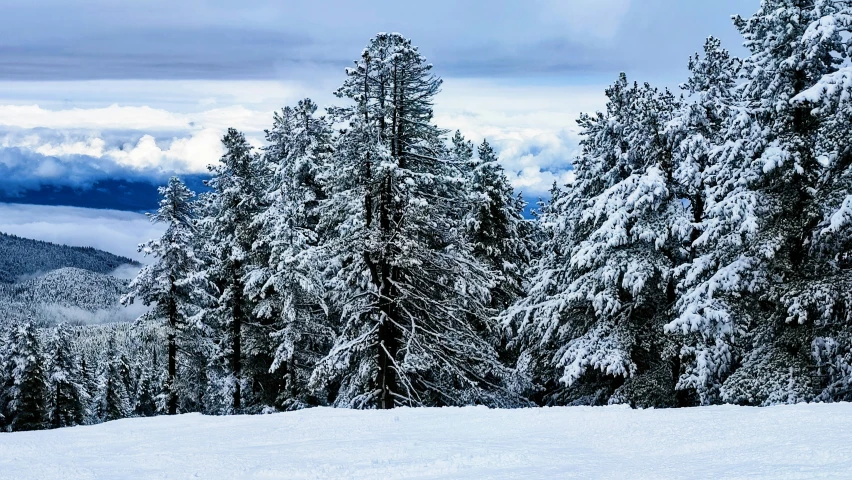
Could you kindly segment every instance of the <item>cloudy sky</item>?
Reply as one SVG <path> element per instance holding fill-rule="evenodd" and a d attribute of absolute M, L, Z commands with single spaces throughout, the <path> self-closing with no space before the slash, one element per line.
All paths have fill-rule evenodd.
<path fill-rule="evenodd" d="M 530 199 L 543 194 L 554 180 L 563 181 L 577 152 L 578 133 L 575 121 L 579 113 L 603 108 L 603 89 L 623 70 L 632 78 L 674 88 L 684 77 L 688 55 L 700 49 L 706 36 L 716 35 L 739 54 L 741 41 L 731 24 L 730 15 L 755 12 L 760 0 L 717 0 L 712 2 L 676 0 L 434 0 L 427 2 L 323 0 L 303 1 L 148 0 L 139 3 L 122 0 L 0 0 L 0 201 L 142 210 L 154 205 L 154 185 L 173 173 L 189 176 L 200 174 L 221 155 L 219 139 L 228 126 L 240 128 L 259 146 L 273 111 L 309 95 L 322 106 L 337 101 L 330 93 L 342 82 L 344 70 L 377 31 L 398 31 L 412 38 L 446 82 L 436 104 L 436 123 L 447 129 L 459 129 L 476 142 L 486 137 L 496 146 L 515 185 Z"/>

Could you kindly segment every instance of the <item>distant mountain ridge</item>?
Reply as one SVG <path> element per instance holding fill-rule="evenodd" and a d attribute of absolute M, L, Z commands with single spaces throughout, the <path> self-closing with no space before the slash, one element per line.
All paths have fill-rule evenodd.
<path fill-rule="evenodd" d="M 76 247 L 29 239 L 7 234 L 0 233 L 0 283 L 11 284 L 16 282 L 25 277 L 49 272 L 57 269 L 69 267 L 76 268 L 102 274 L 109 274 L 122 265 L 139 265 L 139 263 L 129 258 L 116 255 L 90 247 Z"/>

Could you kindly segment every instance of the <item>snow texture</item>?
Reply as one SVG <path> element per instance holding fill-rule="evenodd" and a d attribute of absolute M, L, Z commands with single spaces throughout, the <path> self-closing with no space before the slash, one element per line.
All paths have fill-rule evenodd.
<path fill-rule="evenodd" d="M 672 410 L 632 410 L 626 407 L 564 407 L 490 411 L 483 407 L 373 411 L 321 408 L 259 416 L 203 416 L 199 414 L 120 420 L 104 424 L 47 431 L 0 434 L 0 470 L 4 478 L 24 480 L 49 478 L 76 479 L 102 478 L 307 479 L 353 478 L 484 479 L 622 478 L 641 479 L 765 478 L 784 479 L 851 478 L 852 459 L 847 450 L 852 438 L 852 404 L 807 404 L 761 408 L 719 406 Z"/>

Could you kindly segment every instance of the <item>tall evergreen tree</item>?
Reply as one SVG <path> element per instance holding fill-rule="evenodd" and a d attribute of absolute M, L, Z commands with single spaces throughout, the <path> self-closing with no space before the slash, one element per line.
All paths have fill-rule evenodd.
<path fill-rule="evenodd" d="M 143 366 L 141 370 L 135 396 L 135 403 L 133 407 L 133 412 L 134 416 L 146 417 L 155 415 L 158 411 L 157 404 L 157 376 L 149 366 Z M 167 395 L 167 409 L 168 404 L 171 399 L 171 395 Z"/>
<path fill-rule="evenodd" d="M 328 284 L 341 315 L 342 329 L 329 355 L 313 372 L 312 387 L 329 392 L 339 406 L 391 408 L 397 405 L 458 405 L 475 403 L 506 404 L 516 401 L 500 385 L 509 372 L 498 363 L 494 349 L 477 334 L 470 317 L 484 319 L 484 307 L 489 301 L 488 272 L 473 256 L 460 231 L 458 202 L 464 202 L 463 174 L 449 159 L 439 129 L 432 124 L 432 103 L 441 83 L 412 42 L 397 34 L 380 34 L 373 38 L 354 67 L 347 70 L 347 79 L 336 95 L 353 100 L 354 106 L 332 110 L 339 119 L 349 122 L 349 128 L 339 137 L 331 169 L 329 200 L 323 202 L 324 224 L 334 235 L 321 247 L 334 274 Z"/>
<path fill-rule="evenodd" d="M 8 332 L 0 332 L 0 430 L 7 430 L 6 407 L 9 400 L 11 381 L 7 367 L 7 363 L 9 358 L 9 350 L 12 332 L 10 328 Z"/>
<path fill-rule="evenodd" d="M 552 236 L 533 272 L 529 294 L 506 312 L 506 321 L 514 323 L 522 353 L 518 363 L 545 389 L 544 403 L 579 403 L 622 402 L 637 405 L 670 405 L 673 401 L 673 351 L 660 334 L 674 295 L 672 271 L 682 253 L 677 232 L 684 222 L 681 203 L 673 190 L 673 148 L 664 129 L 673 116 L 678 103 L 669 92 L 659 92 L 647 85 L 629 85 L 624 74 L 608 91 L 607 113 L 581 116 L 579 123 L 584 130 L 583 153 L 575 162 L 576 179 L 550 209 Z"/>
<path fill-rule="evenodd" d="M 718 205 L 713 195 L 718 189 L 716 178 L 720 176 L 718 150 L 724 143 L 727 130 L 743 111 L 737 100 L 735 89 L 740 62 L 723 49 L 718 39 L 711 37 L 705 43 L 703 56 L 696 55 L 689 60 L 691 76 L 682 87 L 690 97 L 676 118 L 669 124 L 669 133 L 677 145 L 675 152 L 675 177 L 681 197 L 687 201 L 691 219 L 690 231 L 684 233 L 689 255 L 677 271 L 679 282 L 679 295 L 675 318 L 664 328 L 669 332 L 677 332 L 685 336 L 680 354 L 683 361 L 683 370 L 676 388 L 696 397 L 702 405 L 717 401 L 719 387 L 731 370 L 733 359 L 730 344 L 736 336 L 737 327 L 722 305 L 718 301 L 704 302 L 706 294 L 719 289 L 719 277 L 713 278 L 709 274 L 714 265 L 734 261 L 739 247 L 739 239 L 727 237 L 730 241 L 706 233 L 716 227 L 711 225 L 711 216 Z"/>
<path fill-rule="evenodd" d="M 47 403 L 49 425 L 55 428 L 78 425 L 84 423 L 87 417 L 87 407 L 89 400 L 89 396 L 83 384 L 78 356 L 71 349 L 70 328 L 63 323 L 53 329 L 51 340 L 49 344 L 52 350 L 52 356 L 49 366 L 48 374 L 49 386 L 49 397 Z"/>
<path fill-rule="evenodd" d="M 106 364 L 100 378 L 98 407 L 98 419 L 103 422 L 127 418 L 132 412 L 132 404 L 127 387 L 128 379 L 125 370 L 126 366 L 121 354 L 118 350 L 115 337 L 111 336 L 108 343 L 106 358 Z"/>
<path fill-rule="evenodd" d="M 13 326 L 8 341 L 4 366 L 6 381 L 2 410 L 5 426 L 8 431 L 38 430 L 46 427 L 45 411 L 46 413 L 48 388 L 46 380 L 42 351 L 35 326 L 31 323 Z"/>
<path fill-rule="evenodd" d="M 473 169 L 475 160 L 474 158 L 475 148 L 474 144 L 463 136 L 458 129 L 454 134 L 450 141 L 450 148 L 448 157 L 448 161 L 452 166 L 465 180 L 465 185 L 468 189 L 472 184 Z M 467 201 L 457 203 L 453 205 L 449 205 L 452 209 L 451 216 L 459 222 L 463 224 L 465 219 L 470 213 L 470 199 L 464 199 Z"/>
<path fill-rule="evenodd" d="M 85 354 L 80 354 L 80 384 L 83 389 L 83 394 L 86 399 L 83 424 L 91 424 L 99 422 L 98 400 L 99 402 L 99 382 L 95 368 L 87 359 Z"/>
<path fill-rule="evenodd" d="M 316 248 L 320 242 L 319 221 L 320 213 L 319 204 L 326 198 L 321 178 L 331 152 L 331 126 L 324 116 L 315 116 L 317 107 L 309 98 L 275 114 L 273 128 L 267 132 L 266 163 L 271 166 L 272 179 L 265 194 L 264 206 L 254 221 L 259 233 L 253 246 L 251 270 L 245 281 L 247 293 L 256 305 L 253 313 L 262 322 L 270 324 L 274 355 L 271 365 L 266 366 L 274 376 L 283 380 L 283 385 L 276 385 L 280 396 L 274 400 L 281 409 L 298 408 L 308 404 L 306 385 L 314 365 L 327 352 L 331 336 L 327 321 L 328 309 L 325 302 Z"/>
<path fill-rule="evenodd" d="M 451 139 L 451 154 L 452 160 L 461 166 L 464 165 L 472 165 L 474 153 L 474 144 L 463 136 L 459 130 L 456 131 Z"/>
<path fill-rule="evenodd" d="M 814 378 L 818 380 L 817 388 L 821 390 L 816 399 L 823 401 L 852 401 L 852 154 L 848 140 L 852 135 L 852 69 L 848 65 L 835 72 L 825 75 L 814 86 L 795 97 L 793 102 L 812 108 L 812 113 L 820 125 L 815 144 L 815 154 L 823 169 L 817 182 L 818 202 L 822 216 L 809 241 L 809 251 L 812 261 L 818 262 L 817 278 L 795 295 L 788 294 L 784 299 L 789 315 L 801 322 L 814 322 L 819 331 L 812 341 L 811 348 L 815 363 Z"/>
<path fill-rule="evenodd" d="M 121 299 L 124 304 L 131 304 L 138 298 L 144 305 L 153 307 L 139 320 L 161 323 L 167 340 L 168 370 L 166 386 L 168 414 L 177 414 L 180 394 L 177 376 L 180 350 L 187 351 L 188 337 L 195 336 L 203 324 L 200 317 L 203 313 L 203 308 L 210 305 L 212 298 L 206 281 L 201 274 L 202 263 L 195 255 L 193 246 L 195 231 L 192 208 L 193 193 L 176 177 L 172 177 L 166 186 L 159 188 L 161 198 L 158 212 L 149 216 L 152 222 L 167 224 L 166 230 L 160 239 L 150 241 L 140 246 L 140 251 L 155 258 L 155 262 L 144 267 L 130 285 L 130 292 Z"/>
<path fill-rule="evenodd" d="M 699 332 L 707 338 L 706 344 L 691 345 L 699 366 L 680 381 L 695 385 L 705 403 L 717 395 L 721 401 L 754 404 L 803 401 L 812 398 L 821 390 L 813 375 L 816 364 L 813 353 L 823 321 L 836 322 L 834 316 L 845 295 L 823 281 L 839 272 L 831 255 L 822 255 L 820 230 L 826 214 L 822 186 L 826 171 L 816 148 L 825 117 L 813 114 L 813 105 L 799 96 L 833 73 L 847 56 L 849 5 L 834 0 L 764 0 L 755 16 L 734 19 L 751 53 L 744 61 L 740 103 L 728 123 L 713 159 L 713 183 L 708 190 L 705 220 L 700 225 L 701 234 L 693 243 L 709 253 L 694 260 L 687 277 L 693 279 L 681 308 L 682 316 L 669 328 L 683 332 Z M 730 374 L 720 387 L 718 379 Z"/>
<path fill-rule="evenodd" d="M 253 220 L 261 209 L 267 170 L 242 133 L 230 128 L 222 140 L 226 151 L 219 164 L 210 167 L 213 178 L 207 182 L 213 191 L 204 200 L 208 203 L 203 207 L 205 215 L 201 220 L 205 238 L 208 277 L 218 288 L 220 293 L 215 305 L 209 311 L 209 321 L 213 331 L 215 350 L 208 373 L 211 377 L 211 400 L 217 404 L 215 410 L 224 413 L 244 411 L 244 400 L 251 395 L 251 379 L 244 376 L 244 347 L 251 346 L 252 340 L 257 339 L 262 343 L 266 343 L 262 337 L 265 332 L 258 334 L 251 329 L 250 322 L 253 305 L 245 293 L 245 277 L 249 273 L 252 248 L 258 236 L 257 227 Z"/>
<path fill-rule="evenodd" d="M 515 195 L 512 187 L 502 168 L 492 147 L 485 140 L 478 148 L 478 157 L 472 160 L 472 171 L 469 196 L 470 210 L 465 220 L 465 225 L 475 256 L 495 273 L 495 286 L 491 291 L 492 305 L 496 314 L 516 301 L 523 293 L 523 279 L 531 259 L 531 255 L 527 244 L 530 231 L 528 223 L 523 217 L 523 210 L 526 205 L 519 196 Z"/>
<path fill-rule="evenodd" d="M 535 263 L 544 252 L 545 247 L 553 237 L 553 222 L 558 222 L 559 216 L 552 206 L 558 203 L 562 195 L 563 191 L 556 181 L 554 181 L 549 191 L 550 197 L 548 200 L 540 197 L 536 203 L 536 208 L 531 210 L 532 217 L 537 221 L 533 224 L 528 243 L 533 258 L 531 265 Z"/>

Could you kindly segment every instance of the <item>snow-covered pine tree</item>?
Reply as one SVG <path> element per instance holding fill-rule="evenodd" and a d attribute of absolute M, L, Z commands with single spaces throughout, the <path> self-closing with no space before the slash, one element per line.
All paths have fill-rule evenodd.
<path fill-rule="evenodd" d="M 554 181 L 549 191 L 550 198 L 546 200 L 539 198 L 537 204 L 537 208 L 533 211 L 533 215 L 544 223 L 546 219 L 547 214 L 551 211 L 549 207 L 554 204 L 558 203 L 564 191 L 557 181 Z"/>
<path fill-rule="evenodd" d="M 674 327 L 683 332 L 704 329 L 712 335 L 707 355 L 715 355 L 708 371 L 728 363 L 739 365 L 718 389 L 721 401 L 750 404 L 765 404 L 811 400 L 820 390 L 814 355 L 823 325 L 846 296 L 824 282 L 837 272 L 830 257 L 820 254 L 818 233 L 827 214 L 823 179 L 827 169 L 818 155 L 817 144 L 827 114 L 814 115 L 808 98 L 800 97 L 848 58 L 849 3 L 832 0 L 763 0 L 757 13 L 748 19 L 734 18 L 751 54 L 744 62 L 740 101 L 744 104 L 728 123 L 723 143 L 716 152 L 714 182 L 709 191 L 705 217 L 697 243 L 725 253 L 709 263 L 693 262 L 695 283 L 685 295 L 691 298 L 681 311 L 686 313 Z M 726 331 L 738 335 L 731 360 L 727 359 Z"/>
<path fill-rule="evenodd" d="M 50 427 L 57 428 L 78 425 L 84 423 L 87 418 L 87 407 L 90 400 L 89 395 L 84 386 L 80 368 L 79 357 L 71 349 L 70 328 L 63 323 L 53 328 L 49 346 L 51 350 L 51 356 L 48 369 L 49 393 L 47 404 L 47 416 Z"/>
<path fill-rule="evenodd" d="M 534 221 L 528 222 L 527 247 L 530 253 L 530 260 L 527 272 L 524 276 L 526 280 L 529 280 L 529 269 L 537 262 L 539 257 L 543 254 L 544 247 L 553 236 L 549 224 L 551 218 L 550 214 L 551 210 L 550 206 L 559 201 L 559 198 L 562 194 L 562 189 L 554 179 L 549 191 L 550 198 L 546 199 L 539 197 L 535 204 L 535 208 L 530 209 L 530 215 Z M 525 285 L 524 294 L 526 294 L 527 285 Z"/>
<path fill-rule="evenodd" d="M 675 179 L 679 190 L 678 195 L 687 201 L 691 219 L 691 230 L 684 239 L 688 245 L 688 257 L 678 269 L 679 293 L 676 316 L 665 328 L 667 332 L 675 332 L 684 335 L 681 353 L 683 365 L 677 388 L 685 393 L 683 402 L 709 404 L 718 401 L 718 389 L 731 370 L 734 358 L 731 349 L 739 328 L 727 305 L 720 299 L 712 299 L 712 292 L 724 290 L 727 281 L 721 276 L 714 276 L 713 266 L 735 262 L 740 248 L 739 236 L 720 237 L 712 216 L 719 205 L 714 195 L 720 187 L 716 179 L 720 174 L 720 157 L 716 154 L 726 141 L 725 135 L 742 110 L 737 103 L 735 90 L 740 61 L 732 57 L 717 38 L 709 37 L 705 43 L 703 56 L 696 55 L 689 60 L 690 78 L 681 88 L 689 94 L 689 99 L 668 127 L 668 132 L 677 144 L 675 151 Z M 715 230 L 717 235 L 705 233 Z"/>
<path fill-rule="evenodd" d="M 114 335 L 109 338 L 106 356 L 106 364 L 100 378 L 99 391 L 99 398 L 97 406 L 98 414 L 98 421 L 105 422 L 128 417 L 133 411 L 130 396 L 127 387 L 126 365 L 116 345 L 116 340 Z"/>
<path fill-rule="evenodd" d="M 86 355 L 80 354 L 80 381 L 86 399 L 84 424 L 91 424 L 99 422 L 99 410 L 98 406 L 99 396 L 99 381 L 95 367 L 87 360 Z"/>
<path fill-rule="evenodd" d="M 178 389 L 181 394 L 180 410 L 184 412 L 207 412 L 209 406 L 206 401 L 210 385 L 210 380 L 208 372 L 212 349 L 212 344 L 206 322 L 202 327 L 203 331 L 196 330 L 187 339 L 181 363 L 178 368 Z M 152 370 L 152 386 L 164 384 L 156 374 L 157 370 Z"/>
<path fill-rule="evenodd" d="M 152 222 L 166 224 L 166 230 L 161 238 L 140 245 L 140 252 L 154 258 L 154 262 L 144 267 L 129 286 L 129 291 L 122 299 L 123 304 L 131 304 L 137 299 L 150 308 L 139 320 L 160 324 L 167 340 L 168 368 L 166 384 L 167 404 L 166 409 L 168 414 L 178 413 L 180 383 L 177 376 L 180 355 L 189 356 L 188 348 L 192 338 L 198 336 L 204 325 L 200 318 L 205 310 L 212 302 L 211 289 L 202 273 L 203 265 L 193 252 L 195 229 L 192 202 L 194 195 L 177 177 L 172 177 L 166 186 L 159 188 L 161 198 L 158 211 L 148 216 Z"/>
<path fill-rule="evenodd" d="M 811 392 L 821 401 L 852 399 L 852 366 L 852 336 L 850 332 L 852 296 L 849 257 L 849 232 L 850 158 L 848 143 L 849 134 L 850 50 L 852 46 L 852 6 L 849 2 L 824 0 L 801 6 L 807 13 L 806 26 L 797 44 L 787 54 L 791 58 L 780 65 L 787 68 L 792 98 L 789 103 L 788 118 L 780 117 L 788 129 L 777 141 L 788 154 L 786 165 L 778 165 L 775 172 L 765 172 L 774 184 L 765 185 L 774 193 L 781 182 L 789 191 L 777 198 L 784 208 L 779 215 L 786 222 L 790 212 L 797 213 L 792 228 L 782 231 L 788 235 L 782 251 L 788 258 L 781 257 L 783 283 L 772 286 L 770 293 L 781 309 L 777 314 L 777 321 L 786 320 L 775 341 L 776 348 L 799 352 L 806 367 L 790 370 L 790 384 L 810 385 L 811 391 L 804 395 L 788 388 L 771 392 L 766 402 L 807 400 Z M 797 346 L 790 349 L 791 337 Z M 791 61 L 798 62 L 795 68 L 790 68 Z"/>
<path fill-rule="evenodd" d="M 450 141 L 448 161 L 452 166 L 465 180 L 465 188 L 468 188 L 472 183 L 475 147 L 472 141 L 466 139 L 457 129 Z M 466 202 L 458 202 L 450 207 L 454 208 L 451 214 L 459 222 L 463 224 L 465 219 L 470 213 L 471 206 Z"/>
<path fill-rule="evenodd" d="M 549 209 L 547 224 L 552 237 L 543 249 L 543 256 L 534 267 L 529 295 L 508 309 L 503 319 L 517 331 L 515 342 L 522 348 L 518 366 L 544 387 L 543 403 L 587 403 L 625 402 L 636 406 L 673 404 L 674 351 L 661 334 L 674 293 L 672 270 L 683 254 L 677 233 L 686 222 L 681 203 L 673 190 L 672 148 L 664 129 L 679 104 L 670 93 L 657 91 L 647 85 L 629 85 L 624 74 L 607 91 L 608 101 L 606 114 L 582 115 L 578 122 L 583 129 L 582 154 L 575 162 L 576 179 Z"/>
<path fill-rule="evenodd" d="M 848 140 L 852 136 L 852 67 L 847 65 L 836 72 L 827 74 L 815 85 L 794 98 L 794 102 L 809 106 L 820 125 L 815 144 L 815 154 L 824 169 L 817 183 L 819 207 L 823 215 L 810 240 L 809 252 L 813 262 L 818 263 L 819 280 L 811 283 L 797 295 L 784 298 L 789 314 L 800 321 L 813 321 L 818 327 L 817 336 L 812 340 L 811 349 L 816 365 L 815 379 L 819 382 L 816 387 L 822 389 L 817 397 L 819 401 L 852 401 L 852 153 Z"/>
<path fill-rule="evenodd" d="M 133 407 L 133 416 L 146 417 L 155 415 L 158 411 L 157 402 L 158 389 L 157 376 L 148 365 L 142 366 L 135 396 L 135 403 Z M 169 396 L 167 393 L 167 408 L 168 406 Z"/>
<path fill-rule="evenodd" d="M 474 144 L 463 136 L 459 130 L 456 131 L 451 139 L 451 151 L 452 159 L 459 165 L 471 165 L 474 154 Z"/>
<path fill-rule="evenodd" d="M 324 116 L 315 116 L 317 106 L 309 99 L 303 99 L 294 108 L 288 107 L 275 114 L 273 128 L 266 133 L 268 144 L 264 153 L 272 174 L 263 207 L 254 221 L 259 234 L 252 251 L 252 264 L 245 280 L 246 293 L 255 303 L 254 315 L 260 323 L 270 326 L 273 345 L 255 358 L 274 352 L 274 357 L 264 365 L 278 382 L 267 389 L 279 396 L 271 399 L 282 409 L 300 408 L 311 404 L 306 386 L 314 366 L 328 351 L 331 334 L 328 324 L 321 275 L 323 267 L 318 261 L 316 248 L 320 241 L 318 204 L 326 198 L 321 179 L 331 153 L 332 128 Z"/>
<path fill-rule="evenodd" d="M 543 249 L 553 237 L 552 226 L 551 222 L 558 222 L 559 215 L 551 215 L 555 212 L 551 205 L 558 203 L 560 198 L 563 193 L 563 189 L 554 181 L 549 191 L 549 198 L 546 200 L 540 197 L 536 203 L 536 207 L 530 211 L 531 215 L 536 221 L 532 224 L 527 244 L 532 256 L 531 266 L 536 263 L 538 258 L 543 254 Z"/>
<path fill-rule="evenodd" d="M 491 307 L 498 313 L 517 300 L 523 293 L 523 279 L 531 259 L 531 255 L 527 244 L 530 234 L 529 222 L 523 218 L 523 210 L 526 205 L 519 196 L 514 195 L 514 190 L 504 172 L 492 147 L 484 140 L 477 150 L 477 158 L 471 158 L 471 175 L 469 187 L 469 197 L 470 209 L 465 219 L 466 231 L 475 256 L 495 274 L 495 286 L 491 291 Z"/>
<path fill-rule="evenodd" d="M 7 431 L 39 430 L 46 427 L 45 411 L 46 412 L 48 388 L 46 381 L 44 362 L 36 328 L 30 321 L 12 327 L 6 348 L 6 357 L 4 361 L 5 380 L 3 400 L 0 410 L 4 418 L 4 426 Z"/>
<path fill-rule="evenodd" d="M 5 431 L 7 427 L 5 413 L 8 397 L 11 392 L 10 388 L 11 384 L 10 380 L 9 373 L 6 367 L 9 356 L 9 345 L 11 341 L 11 335 L 12 333 L 11 328 L 4 332 L 0 332 L 0 430 Z"/>
<path fill-rule="evenodd" d="M 472 256 L 457 215 L 459 202 L 464 202 L 463 174 L 453 163 L 441 138 L 442 132 L 432 124 L 432 102 L 441 84 L 415 46 L 399 34 L 380 34 L 372 39 L 336 95 L 353 101 L 354 105 L 331 110 L 350 127 L 340 135 L 332 161 L 328 200 L 322 203 L 324 227 L 334 234 L 321 246 L 334 276 L 327 282 L 341 316 L 341 330 L 329 355 L 315 368 L 310 385 L 333 396 L 335 406 L 392 408 L 396 405 L 516 404 L 517 400 L 500 385 L 509 372 L 498 362 L 494 348 L 478 336 L 470 318 L 483 319 L 489 292 L 488 271 Z"/>
<path fill-rule="evenodd" d="M 253 396 L 249 388 L 253 383 L 244 370 L 244 346 L 252 344 L 254 334 L 259 342 L 266 344 L 269 332 L 256 333 L 248 326 L 254 306 L 245 293 L 245 279 L 250 270 L 251 251 L 258 235 L 254 218 L 261 210 L 267 170 L 260 157 L 255 153 L 243 134 L 234 129 L 229 129 L 222 141 L 226 151 L 219 164 L 210 166 L 213 178 L 207 182 L 213 191 L 202 198 L 204 216 L 200 221 L 204 236 L 208 278 L 219 289 L 219 296 L 214 306 L 207 311 L 214 349 L 208 370 L 210 392 L 207 399 L 213 412 L 232 413 L 244 411 L 249 406 L 243 401 Z"/>

